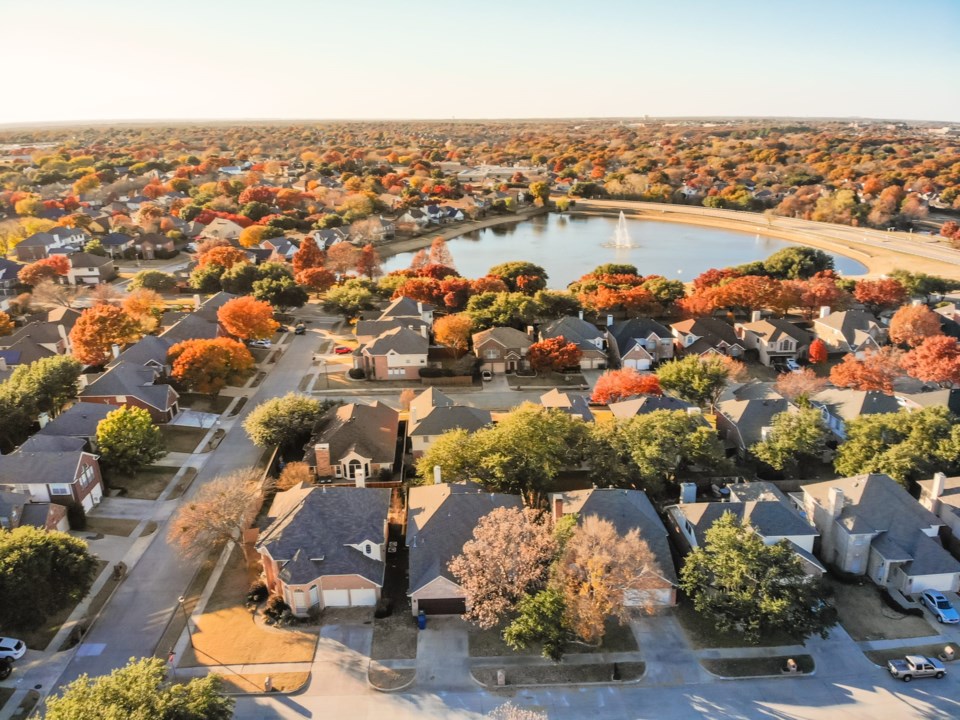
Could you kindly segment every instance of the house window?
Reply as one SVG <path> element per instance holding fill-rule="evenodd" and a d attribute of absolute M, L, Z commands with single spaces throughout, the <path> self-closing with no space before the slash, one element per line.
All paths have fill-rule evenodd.
<path fill-rule="evenodd" d="M 485 359 L 494 360 L 499 358 L 499 352 L 495 349 L 488 349 L 484 351 L 483 356 Z"/>
<path fill-rule="evenodd" d="M 306 610 L 305 601 L 305 594 L 302 590 L 296 589 L 293 594 L 294 604 L 294 612 L 298 613 L 302 613 Z"/>
<path fill-rule="evenodd" d="M 388 368 L 388 376 L 405 376 L 406 372 L 405 368 L 399 367 L 401 368 Z"/>
<path fill-rule="evenodd" d="M 86 488 L 94 479 L 95 475 L 94 470 L 92 466 L 86 465 L 83 470 L 79 477 L 80 486 Z"/>
<path fill-rule="evenodd" d="M 71 495 L 71 490 L 70 485 L 64 484 L 52 484 L 48 486 L 51 495 Z"/>

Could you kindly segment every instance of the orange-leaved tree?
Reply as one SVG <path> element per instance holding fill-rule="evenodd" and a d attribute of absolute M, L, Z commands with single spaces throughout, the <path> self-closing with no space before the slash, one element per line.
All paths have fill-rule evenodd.
<path fill-rule="evenodd" d="M 622 368 L 624 369 L 607 371 L 597 380 L 591 400 L 593 403 L 607 404 L 620 401 L 636 395 L 646 394 L 661 395 L 662 391 L 656 376 L 652 374 L 642 374 L 633 368 Z"/>
<path fill-rule="evenodd" d="M 899 306 L 907 297 L 906 289 L 900 282 L 892 278 L 882 278 L 875 280 L 863 280 L 856 283 L 853 295 L 857 301 L 864 304 L 873 312 L 889 309 Z"/>
<path fill-rule="evenodd" d="M 153 332 L 158 327 L 165 304 L 163 297 L 155 291 L 147 288 L 140 288 L 127 295 L 123 300 L 121 306 L 125 312 L 139 323 L 144 332 Z"/>
<path fill-rule="evenodd" d="M 11 334 L 14 329 L 14 324 L 10 317 L 6 312 L 0 311 L 0 336 L 6 336 Z"/>
<path fill-rule="evenodd" d="M 942 334 L 941 319 L 939 315 L 923 305 L 909 305 L 899 308 L 891 319 L 889 329 L 889 337 L 892 342 L 916 348 L 928 338 Z"/>
<path fill-rule="evenodd" d="M 243 380 L 254 366 L 254 360 L 248 349 L 241 343 L 233 339 L 221 337 L 212 339 L 194 339 L 178 343 L 169 349 L 168 358 L 172 365 L 171 373 L 173 378 L 186 387 L 201 393 L 216 395 L 226 384 L 234 384 Z"/>
<path fill-rule="evenodd" d="M 35 286 L 45 280 L 54 280 L 59 277 L 67 275 L 70 269 L 70 264 L 65 255 L 56 255 L 41 259 L 27 265 L 18 272 L 18 280 L 25 285 Z"/>
<path fill-rule="evenodd" d="M 892 395 L 894 381 L 903 374 L 901 367 L 901 352 L 895 348 L 888 346 L 876 351 L 868 351 L 862 361 L 853 354 L 849 354 L 831 370 L 830 381 L 838 387 L 849 387 L 863 391 L 880 391 Z"/>
<path fill-rule="evenodd" d="M 197 259 L 197 265 L 201 268 L 210 265 L 216 265 L 227 269 L 231 268 L 234 264 L 249 262 L 247 255 L 240 249 L 230 246 L 216 246 L 199 255 Z"/>
<path fill-rule="evenodd" d="M 271 337 L 279 325 L 273 318 L 273 308 L 269 303 L 257 300 L 250 296 L 242 296 L 226 302 L 218 311 L 217 316 L 220 323 L 228 333 L 244 340 L 253 339 L 263 339 Z"/>
<path fill-rule="evenodd" d="M 73 356 L 83 363 L 89 365 L 100 365 L 110 358 L 112 345 L 123 345 L 137 340 L 142 334 L 140 324 L 120 307 L 104 304 L 98 304 L 93 307 L 84 310 L 76 322 L 69 335 Z"/>
<path fill-rule="evenodd" d="M 378 253 L 372 244 L 367 244 L 361 250 L 357 261 L 356 270 L 360 276 L 366 276 L 372 280 L 383 274 L 381 266 L 381 260 Z"/>
<path fill-rule="evenodd" d="M 433 328 L 436 341 L 441 344 L 453 348 L 459 356 L 468 349 L 473 320 L 467 314 L 454 314 L 439 317 L 435 319 Z"/>
<path fill-rule="evenodd" d="M 334 273 L 323 267 L 309 267 L 298 272 L 295 276 L 295 281 L 309 291 L 320 293 L 324 292 L 332 287 L 336 282 L 336 277 Z"/>
<path fill-rule="evenodd" d="M 960 346 L 955 338 L 943 335 L 926 338 L 918 347 L 905 354 L 903 361 L 903 367 L 910 376 L 926 382 L 934 382 L 944 387 L 955 387 L 960 386 Z"/>
<path fill-rule="evenodd" d="M 562 336 L 557 337 L 546 339 L 531 345 L 528 351 L 528 359 L 532 368 L 536 370 L 548 370 L 557 371 L 578 366 L 583 353 L 576 344 L 568 341 Z"/>
<path fill-rule="evenodd" d="M 301 243 L 297 251 L 292 258 L 292 263 L 294 274 L 297 275 L 303 271 L 312 268 L 321 268 L 324 264 L 324 254 L 319 248 L 315 239 L 311 236 L 307 236 Z"/>

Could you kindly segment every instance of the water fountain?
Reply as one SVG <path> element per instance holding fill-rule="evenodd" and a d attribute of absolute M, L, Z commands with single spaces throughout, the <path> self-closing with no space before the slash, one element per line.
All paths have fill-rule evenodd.
<path fill-rule="evenodd" d="M 618 223 L 613 236 L 613 246 L 616 248 L 629 248 L 634 247 L 628 231 L 626 219 L 622 210 L 619 215 Z"/>

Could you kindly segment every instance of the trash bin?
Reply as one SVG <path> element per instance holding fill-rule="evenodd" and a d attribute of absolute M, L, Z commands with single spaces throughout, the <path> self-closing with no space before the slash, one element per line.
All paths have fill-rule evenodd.
<path fill-rule="evenodd" d="M 424 611 L 420 610 L 418 614 L 417 624 L 419 629 L 422 630 L 426 628 L 426 617 Z"/>

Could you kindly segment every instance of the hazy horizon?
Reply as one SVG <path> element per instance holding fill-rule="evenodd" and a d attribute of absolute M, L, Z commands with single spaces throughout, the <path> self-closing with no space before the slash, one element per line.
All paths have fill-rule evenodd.
<path fill-rule="evenodd" d="M 281 0 L 267 7 L 252 0 L 235 0 L 229 5 L 176 0 L 142 11 L 119 0 L 51 0 L 17 4 L 3 10 L 5 50 L 19 65 L 15 97 L 0 106 L 0 125 L 204 122 L 373 121 L 696 118 L 901 119 L 917 122 L 960 122 L 960 97 L 948 87 L 960 68 L 960 43 L 933 40 L 960 35 L 960 1 L 918 0 L 908 4 L 884 0 L 809 0 L 800 11 L 753 0 L 688 0 L 681 7 L 643 0 L 615 0 L 590 9 L 569 0 L 557 0 L 547 6 L 492 0 L 478 7 L 428 0 L 409 6 L 378 0 L 333 3 Z M 916 27 L 914 39 L 903 29 Z"/>

